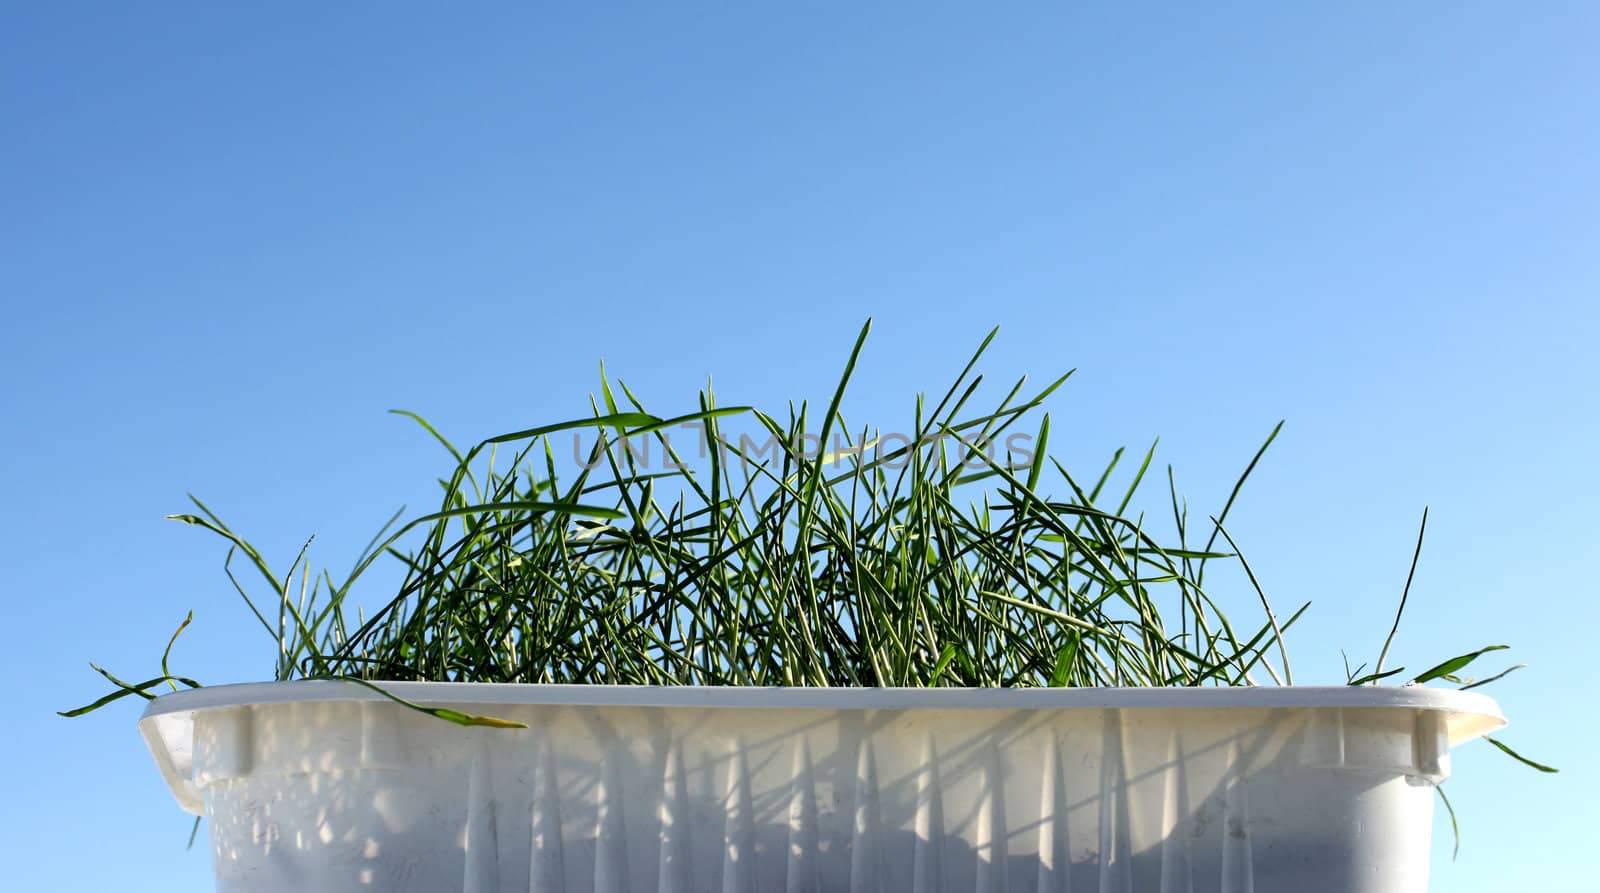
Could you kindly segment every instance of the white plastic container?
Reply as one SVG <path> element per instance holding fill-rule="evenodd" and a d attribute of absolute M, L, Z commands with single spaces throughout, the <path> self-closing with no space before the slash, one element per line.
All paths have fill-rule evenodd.
<path fill-rule="evenodd" d="M 1449 747 L 1504 725 L 1495 701 L 1474 693 L 1419 688 L 1087 689 L 732 689 L 392 683 L 386 687 L 407 699 L 526 722 L 528 730 L 466 729 L 427 717 L 347 682 L 298 682 L 226 686 L 169 694 L 149 704 L 140 728 L 182 807 L 209 819 L 219 891 L 383 891 L 387 893 L 784 891 L 788 892 L 1023 891 L 1030 893 L 1406 893 L 1426 890 L 1435 785 L 1449 775 Z"/>

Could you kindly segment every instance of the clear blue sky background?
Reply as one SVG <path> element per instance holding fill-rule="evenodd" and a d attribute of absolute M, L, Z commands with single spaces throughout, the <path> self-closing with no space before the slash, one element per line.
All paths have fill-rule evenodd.
<path fill-rule="evenodd" d="M 399 504 L 426 505 L 444 455 L 387 408 L 415 408 L 462 441 L 585 412 L 600 358 L 661 412 L 687 410 L 708 374 L 726 403 L 825 396 L 862 318 L 878 320 L 849 408 L 885 428 L 904 420 L 916 390 L 941 387 L 988 327 L 1001 325 L 990 372 L 1082 370 L 1053 405 L 1060 456 L 1077 468 L 1158 436 L 1194 506 L 1212 511 L 1271 424 L 1288 421 L 1230 525 L 1279 602 L 1315 602 L 1292 641 L 1303 681 L 1341 682 L 1339 649 L 1370 659 L 1386 633 L 1424 504 L 1433 507 L 1429 538 L 1396 655 L 1413 666 L 1496 641 L 1532 667 L 1491 688 L 1514 721 L 1505 739 L 1566 771 L 1540 777 L 1478 743 L 1458 751 L 1453 789 L 1465 830 L 1458 863 L 1439 824 L 1435 891 L 1574 889 L 1593 877 L 1590 675 L 1594 648 L 1600 310 L 1600 14 L 1592 3 L 1122 4 L 677 4 L 582 9 L 383 3 L 218 8 L 215 4 L 6 4 L 0 14 L 0 346 L 7 511 L 0 513 L 11 733 L 1 738 L 12 890 L 207 891 L 209 855 L 182 849 L 187 828 L 135 734 L 133 703 L 73 722 L 52 715 L 102 692 L 87 660 L 143 678 L 186 610 L 197 612 L 174 667 L 215 683 L 269 677 L 274 651 L 227 589 L 216 540 L 162 519 L 194 490 L 284 563 L 312 532 L 318 557 L 340 568 Z"/>

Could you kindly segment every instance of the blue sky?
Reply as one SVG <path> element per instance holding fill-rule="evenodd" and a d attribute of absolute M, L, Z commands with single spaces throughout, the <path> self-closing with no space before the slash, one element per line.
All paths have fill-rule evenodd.
<path fill-rule="evenodd" d="M 1081 370 L 1052 405 L 1059 456 L 1077 468 L 1158 437 L 1193 505 L 1214 509 L 1271 425 L 1288 421 L 1229 524 L 1279 603 L 1315 603 L 1291 639 L 1300 680 L 1341 682 L 1339 649 L 1371 658 L 1387 631 L 1423 506 L 1431 506 L 1428 543 L 1395 655 L 1414 666 L 1499 641 L 1531 667 L 1490 688 L 1514 721 L 1504 738 L 1565 772 L 1539 777 L 1479 744 L 1457 751 L 1454 795 L 1465 829 L 1460 861 L 1450 863 L 1446 825 L 1436 835 L 1434 890 L 1559 889 L 1590 873 L 1587 823 L 1561 819 L 1600 794 L 1586 756 L 1593 712 L 1575 705 L 1593 648 L 1597 406 L 1600 272 L 1600 14 L 1591 4 L 887 4 L 663 4 L 584 9 L 388 4 L 4 6 L 0 14 L 0 266 L 3 451 L 11 510 L 0 514 L 15 732 L 0 744 L 16 852 L 8 877 L 15 889 L 205 891 L 210 871 L 135 734 L 133 705 L 70 722 L 52 714 L 101 692 L 87 660 L 141 677 L 188 609 L 197 619 L 175 652 L 175 668 L 216 683 L 269 677 L 273 650 L 226 588 L 215 541 L 163 519 L 195 491 L 284 563 L 313 532 L 317 557 L 339 568 L 398 505 L 426 505 L 443 454 L 387 408 L 414 408 L 463 441 L 585 412 L 601 358 L 655 409 L 686 412 L 708 375 L 726 404 L 826 396 L 863 318 L 877 320 L 848 409 L 887 428 L 905 420 L 917 390 L 941 388 L 990 326 L 1002 326 L 987 368 L 996 379 Z"/>

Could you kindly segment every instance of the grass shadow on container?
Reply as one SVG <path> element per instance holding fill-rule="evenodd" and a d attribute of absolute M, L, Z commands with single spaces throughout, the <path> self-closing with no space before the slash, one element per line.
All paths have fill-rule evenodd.
<path fill-rule="evenodd" d="M 1432 791 L 1416 780 L 1415 710 L 1342 709 L 1338 723 L 1312 722 L 1305 710 L 850 710 L 503 706 L 498 713 L 528 723 L 523 731 L 454 728 L 387 703 L 324 702 L 218 709 L 198 717 L 195 777 L 204 787 L 221 892 L 266 890 L 514 891 L 1031 891 L 1375 891 L 1409 889 L 1425 876 Z"/>

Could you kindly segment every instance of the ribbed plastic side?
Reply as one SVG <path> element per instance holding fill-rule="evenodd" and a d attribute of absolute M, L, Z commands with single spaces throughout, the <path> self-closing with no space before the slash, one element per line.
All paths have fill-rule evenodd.
<path fill-rule="evenodd" d="M 199 710 L 194 717 L 193 775 L 210 821 L 220 890 L 313 892 L 372 888 L 394 893 L 787 891 L 791 893 L 1000 893 L 1254 893 L 1396 893 L 1425 890 L 1433 785 L 1448 768 L 1439 718 L 1428 711 L 1397 707 L 1186 710 L 1109 708 L 856 710 L 507 705 L 496 713 L 528 723 L 528 730 L 460 729 L 386 703 L 323 701 Z"/>

